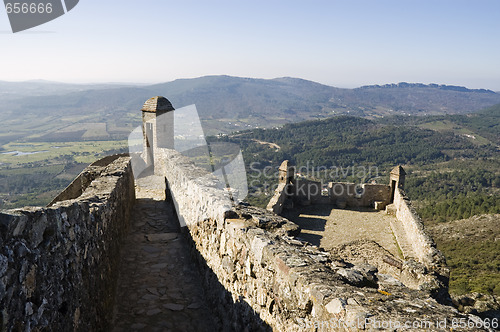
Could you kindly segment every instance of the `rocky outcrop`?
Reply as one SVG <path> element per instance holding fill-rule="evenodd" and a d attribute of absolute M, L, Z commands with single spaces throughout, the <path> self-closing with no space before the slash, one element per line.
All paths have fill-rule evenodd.
<path fill-rule="evenodd" d="M 487 294 L 483 294 L 475 292 L 470 294 L 452 296 L 453 302 L 460 312 L 477 315 L 488 321 L 497 323 L 496 327 L 500 329 L 500 299 L 495 296 Z"/>

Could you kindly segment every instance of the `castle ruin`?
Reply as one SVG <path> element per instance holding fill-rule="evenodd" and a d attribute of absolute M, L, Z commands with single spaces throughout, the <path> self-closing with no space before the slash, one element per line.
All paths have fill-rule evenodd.
<path fill-rule="evenodd" d="M 338 203 L 345 199 L 346 206 L 357 204 L 392 205 L 405 237 L 412 243 L 415 258 L 387 263 L 393 278 L 379 272 L 381 267 L 354 263 L 340 259 L 299 238 L 300 228 L 279 214 L 290 198 L 286 191 L 295 195 L 294 187 L 300 186 L 285 162 L 280 169 L 280 186 L 269 211 L 244 204 L 236 204 L 228 198 L 228 193 L 213 174 L 195 166 L 189 158 L 172 149 L 172 137 L 162 137 L 173 123 L 157 121 L 160 113 L 174 114 L 173 106 L 162 96 L 147 101 L 143 108 L 143 153 L 139 155 L 123 155 L 108 157 L 91 165 L 47 207 L 27 208 L 0 212 L 0 324 L 2 331 L 38 330 L 81 331 L 107 330 L 113 325 L 113 306 L 117 300 L 115 290 L 123 239 L 129 235 L 131 216 L 136 200 L 138 176 L 133 174 L 131 159 L 138 158 L 153 171 L 156 181 L 163 184 L 166 198 L 172 203 L 201 274 L 206 298 L 216 318 L 209 330 L 230 331 L 302 331 L 307 328 L 322 330 L 368 330 L 387 329 L 390 322 L 417 324 L 423 330 L 449 330 L 453 320 L 463 319 L 478 322 L 479 317 L 461 314 L 447 303 L 447 269 L 443 258 L 423 229 L 421 222 L 402 191 L 404 175 L 401 168 L 394 175 L 389 186 L 378 186 L 365 191 L 374 197 L 327 197 Z M 179 309 L 171 305 L 150 313 L 151 317 L 177 315 L 188 308 Z M 169 263 L 159 264 L 160 274 L 168 272 Z M 412 326 L 399 325 L 398 330 L 410 330 Z"/>
<path fill-rule="evenodd" d="M 371 208 L 375 210 L 382 210 L 395 217 L 383 219 L 388 221 L 388 232 L 383 233 L 376 228 L 382 228 L 383 224 L 375 225 L 371 231 L 379 234 L 371 237 L 377 240 L 386 237 L 373 246 L 381 246 L 378 260 L 363 254 L 366 249 L 361 247 L 366 243 L 355 244 L 357 240 L 366 240 L 366 236 L 357 239 L 353 231 L 348 238 L 344 238 L 338 245 L 349 245 L 351 250 L 360 245 L 358 261 L 369 261 L 379 270 L 396 278 L 408 287 L 418 289 L 425 288 L 440 292 L 446 289 L 449 272 L 442 254 L 437 250 L 433 241 L 424 231 L 423 223 L 404 194 L 404 184 L 406 172 L 401 166 L 394 167 L 390 173 L 389 185 L 377 184 L 359 184 L 344 182 L 328 182 L 326 192 L 322 190 L 323 183 L 295 176 L 295 167 L 289 165 L 289 161 L 284 161 L 279 168 L 279 183 L 274 195 L 267 206 L 267 210 L 286 217 L 286 211 L 294 207 L 299 207 L 314 205 L 325 205 L 334 206 L 338 209 L 353 208 Z M 345 226 L 340 225 L 333 229 L 334 232 L 346 232 Z M 395 242 L 395 246 L 385 249 L 382 242 Z M 360 223 L 348 227 L 364 228 L 369 225 Z M 368 219 L 374 219 L 373 213 L 369 213 Z M 314 211 L 314 207 L 307 210 Z"/>

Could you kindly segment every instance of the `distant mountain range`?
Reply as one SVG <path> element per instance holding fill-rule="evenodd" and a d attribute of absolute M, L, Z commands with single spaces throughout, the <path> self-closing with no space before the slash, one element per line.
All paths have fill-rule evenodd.
<path fill-rule="evenodd" d="M 258 79 L 223 76 L 208 76 L 192 79 L 181 79 L 166 83 L 150 85 L 125 85 L 109 84 L 83 85 L 41 81 L 19 82 L 0 82 L 0 120 L 3 124 L 0 134 L 0 143 L 20 138 L 41 137 L 52 132 L 60 132 L 79 123 L 106 123 L 107 133 L 102 137 L 123 138 L 135 126 L 140 125 L 140 109 L 145 100 L 153 96 L 162 95 L 169 99 L 176 108 L 195 104 L 208 134 L 236 131 L 249 128 L 278 126 L 288 123 L 347 114 L 371 118 L 378 118 L 390 115 L 467 114 L 500 103 L 500 93 L 487 90 L 473 90 L 461 87 L 432 84 L 428 85 L 404 83 L 360 87 L 355 89 L 342 89 L 296 78 Z"/>
<path fill-rule="evenodd" d="M 135 86 L 135 84 L 114 84 L 110 83 L 90 84 L 72 84 L 42 80 L 28 80 L 30 81 L 15 82 L 0 81 L 0 102 L 7 98 L 18 98 L 24 96 L 31 96 L 62 95 L 71 92 L 95 89 L 99 89 L 114 88 L 122 86 Z"/>
<path fill-rule="evenodd" d="M 382 89 L 403 88 L 430 88 L 446 90 L 452 91 L 469 92 L 494 93 L 494 91 L 486 89 L 469 89 L 465 87 L 461 86 L 447 85 L 441 85 L 432 83 L 432 84 L 413 83 L 399 82 L 401 83 L 396 83 L 381 85 L 373 85 L 363 86 L 358 89 L 382 88 Z"/>

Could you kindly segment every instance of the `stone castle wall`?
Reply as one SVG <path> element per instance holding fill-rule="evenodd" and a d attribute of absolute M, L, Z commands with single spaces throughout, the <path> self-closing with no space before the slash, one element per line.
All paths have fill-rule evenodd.
<path fill-rule="evenodd" d="M 387 185 L 375 184 L 360 184 L 341 182 L 328 182 L 327 195 L 323 194 L 323 183 L 302 178 L 295 178 L 291 184 L 279 183 L 272 198 L 268 204 L 267 209 L 280 215 L 285 205 L 287 199 L 293 200 L 295 204 L 301 205 L 318 204 L 337 204 L 338 206 L 359 207 L 373 207 L 376 202 L 382 202 L 384 207 L 390 202 L 391 187 Z"/>
<path fill-rule="evenodd" d="M 301 178 L 296 178 L 298 179 L 293 180 L 293 184 L 288 194 L 291 195 L 296 203 L 307 204 L 315 204 L 328 203 L 329 201 L 328 197 L 322 196 L 322 183 L 320 182 L 310 180 Z"/>
<path fill-rule="evenodd" d="M 277 214 L 281 214 L 285 205 L 285 203 L 288 197 L 287 193 L 286 193 L 288 184 L 283 183 L 279 183 L 274 195 L 270 200 L 267 206 L 267 209 Z"/>
<path fill-rule="evenodd" d="M 445 267 L 446 265 L 444 257 L 440 251 L 436 249 L 436 246 L 432 238 L 425 233 L 423 223 L 408 199 L 400 188 L 396 188 L 394 195 L 394 205 L 397 221 L 401 223 L 405 232 L 406 237 L 411 244 L 417 259 L 428 267 L 430 268 L 440 266 Z"/>
<path fill-rule="evenodd" d="M 353 207 L 373 207 L 375 202 L 389 202 L 390 198 L 390 186 L 379 184 L 359 184 L 339 182 L 330 182 L 328 185 L 328 189 L 331 203 L 345 202 L 346 206 Z"/>
<path fill-rule="evenodd" d="M 281 213 L 284 205 L 275 203 L 288 200 L 297 205 L 322 204 L 334 204 L 339 208 L 346 208 L 373 207 L 378 210 L 382 210 L 391 202 L 391 197 L 394 204 L 389 205 L 387 212 L 396 214 L 395 220 L 391 222 L 391 230 L 406 261 L 394 263 L 399 267 L 391 273 L 408 287 L 415 289 L 424 289 L 430 291 L 437 297 L 446 298 L 446 291 L 448 287 L 449 275 L 449 270 L 446 265 L 443 255 L 437 250 L 433 241 L 424 231 L 422 222 L 406 197 L 402 193 L 405 172 L 400 165 L 391 170 L 391 185 L 375 184 L 359 184 L 343 182 L 328 182 L 327 192 L 321 192 L 324 183 L 301 178 L 294 178 L 293 175 L 288 179 L 289 183 L 285 190 L 283 178 L 281 176 L 279 185 L 267 208 L 271 212 Z M 394 189 L 394 197 L 390 196 Z"/>
<path fill-rule="evenodd" d="M 303 178 L 294 178 L 290 184 L 286 184 L 280 181 L 276 190 L 267 207 L 269 211 L 279 214 L 283 211 L 284 205 L 287 199 L 293 200 L 294 203 L 299 205 L 320 204 L 336 204 L 340 207 L 372 207 L 376 206 L 379 210 L 390 203 L 391 193 L 391 187 L 387 185 L 377 184 L 359 184 L 343 182 L 328 182 L 326 194 L 323 191 L 323 183 Z"/>
<path fill-rule="evenodd" d="M 209 219 L 218 220 L 223 220 L 225 212 L 231 210 L 231 202 L 227 193 L 222 190 L 223 185 L 218 182 L 216 178 L 202 169 L 197 167 L 186 158 L 181 155 L 174 150 L 159 148 L 155 148 L 154 153 L 155 174 L 161 175 L 165 177 L 167 181 L 167 186 L 173 194 L 173 201 L 176 208 L 181 226 L 190 226 L 200 221 Z"/>
<path fill-rule="evenodd" d="M 108 165 L 120 157 L 124 157 L 126 155 L 123 154 L 119 155 L 115 155 L 107 156 L 101 159 L 94 162 L 85 168 L 72 182 L 49 203 L 48 206 L 51 206 L 58 202 L 66 200 L 74 199 L 82 195 L 82 194 L 92 181 L 96 179 L 100 174 L 103 170 L 103 167 Z"/>
<path fill-rule="evenodd" d="M 96 163 L 88 168 L 47 208 L 38 207 L 1 211 L 0 216 L 0 331 L 13 331 L 24 330 L 77 331 L 108 330 L 111 316 L 116 278 L 120 239 L 128 229 L 130 210 L 135 199 L 134 183 L 129 157 L 115 156 Z"/>
<path fill-rule="evenodd" d="M 263 209 L 242 205 L 232 206 L 217 181 L 175 151 L 155 148 L 155 174 L 165 176 L 180 219 L 186 226 L 186 233 L 192 243 L 194 255 L 198 258 L 207 292 L 214 309 L 218 311 L 219 322 L 225 331 L 243 330 L 256 331 L 266 330 L 287 331 L 300 331 L 319 322 L 331 330 L 344 330 L 336 324 L 351 324 L 355 329 L 370 328 L 371 321 L 416 321 L 425 318 L 432 321 L 462 317 L 452 308 L 438 303 L 425 292 L 405 288 L 399 290 L 397 283 L 383 286 L 391 292 L 380 291 L 380 285 L 370 268 L 335 261 L 329 254 L 293 237 L 298 231 L 298 227 L 286 219 Z"/>
<path fill-rule="evenodd" d="M 451 307 L 437 303 L 427 292 L 405 288 L 387 276 L 379 275 L 373 266 L 348 264 L 315 247 L 293 237 L 300 231 L 297 225 L 271 212 L 243 204 L 235 205 L 216 178 L 199 168 L 178 153 L 156 145 L 157 137 L 153 135 L 147 161 L 153 163 L 155 174 L 164 176 L 167 186 L 167 193 L 174 202 L 181 225 L 190 241 L 202 272 L 208 297 L 218 313 L 219 326 L 225 331 L 302 331 L 306 328 L 320 327 L 325 330 L 374 329 L 389 322 L 434 324 L 425 325 L 425 329 L 440 330 L 434 325 L 445 321 L 450 326 L 453 319 L 477 319 L 461 315 Z M 135 199 L 134 182 L 129 156 L 113 156 L 92 164 L 46 208 L 38 207 L 0 212 L 0 325 L 2 331 L 34 330 L 75 331 L 109 330 L 114 297 L 120 242 L 128 229 L 130 212 Z M 397 212 L 404 221 L 407 232 L 420 227 L 411 209 L 396 190 Z M 423 250 L 429 244 L 423 232 L 415 236 L 422 246 L 420 256 L 430 259 L 435 253 Z M 155 118 L 150 115 L 151 128 L 156 128 Z"/>

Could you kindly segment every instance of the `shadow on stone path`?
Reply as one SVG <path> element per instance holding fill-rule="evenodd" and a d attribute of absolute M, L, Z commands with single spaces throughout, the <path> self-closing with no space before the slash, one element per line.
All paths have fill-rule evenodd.
<path fill-rule="evenodd" d="M 400 251 L 397 246 L 405 246 L 406 252 L 412 253 L 411 248 L 407 244 L 406 236 L 402 236 L 398 239 L 404 243 L 397 243 L 392 229 L 391 222 L 395 225 L 401 225 L 396 220 L 395 216 L 389 215 L 384 211 L 379 211 L 369 208 L 362 208 L 340 209 L 332 205 L 312 205 L 303 207 L 295 208 L 284 213 L 284 216 L 301 226 L 302 230 L 299 236 L 305 240 L 323 248 L 328 251 L 335 247 L 357 240 L 371 240 L 377 243 L 396 257 L 400 257 Z M 405 234 L 403 230 L 401 226 L 400 233 Z"/>
<path fill-rule="evenodd" d="M 122 247 L 119 275 L 114 310 L 114 331 L 215 331 L 213 315 L 204 300 L 204 294 L 197 268 L 190 256 L 188 243 L 182 234 L 172 205 L 165 201 L 165 184 L 161 177 L 152 175 L 136 180 L 136 201 L 131 219 L 131 229 Z"/>

